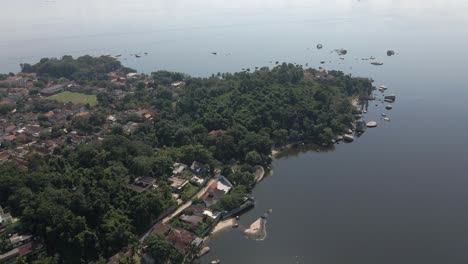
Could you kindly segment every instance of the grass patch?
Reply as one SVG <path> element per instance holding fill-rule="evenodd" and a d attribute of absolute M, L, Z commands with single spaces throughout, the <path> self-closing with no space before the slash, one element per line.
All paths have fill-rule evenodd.
<path fill-rule="evenodd" d="M 182 200 L 186 201 L 191 197 L 198 191 L 197 187 L 196 187 L 190 183 L 189 183 L 185 185 L 182 191 L 180 196 L 182 199 Z"/>
<path fill-rule="evenodd" d="M 48 99 L 66 103 L 70 102 L 74 104 L 88 104 L 91 106 L 93 106 L 97 104 L 97 99 L 96 95 L 91 95 L 80 93 L 65 91 L 49 97 L 48 98 Z"/>

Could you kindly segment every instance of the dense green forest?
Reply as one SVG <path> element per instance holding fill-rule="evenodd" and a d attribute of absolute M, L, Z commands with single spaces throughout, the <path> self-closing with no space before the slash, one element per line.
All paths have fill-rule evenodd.
<path fill-rule="evenodd" d="M 189 164 L 195 160 L 210 165 L 211 169 L 221 168 L 223 174 L 238 187 L 217 206 L 227 210 L 235 208 L 253 185 L 253 165 L 269 165 L 271 149 L 292 142 L 312 142 L 328 144 L 338 135 L 349 129 L 354 118 L 351 97 L 369 94 L 373 88 L 369 79 L 355 78 L 332 70 L 324 77 L 316 77 L 316 70 L 285 63 L 272 68 L 262 68 L 252 72 L 224 73 L 205 78 L 190 77 L 179 73 L 159 72 L 150 75 L 155 81 L 149 84 L 133 83 L 135 91 L 119 101 L 110 98 L 106 93 L 98 95 L 98 105 L 93 108 L 91 117 L 75 119 L 72 123 L 73 129 L 89 135 L 99 131 L 111 106 L 114 112 L 143 107 L 155 109 L 154 123 L 141 123 L 136 132 L 126 136 L 118 124 L 96 144 L 64 145 L 54 151 L 54 155 L 45 157 L 34 156 L 30 158 L 27 167 L 19 169 L 15 164 L 5 163 L 0 166 L 0 204 L 8 207 L 14 215 L 20 217 L 24 227 L 44 239 L 47 251 L 42 263 L 88 263 L 109 257 L 125 246 L 134 243 L 137 237 L 150 227 L 151 223 L 175 202 L 166 183 L 172 171 L 172 164 L 177 161 Z M 66 78 L 84 83 L 97 80 L 106 80 L 110 71 L 120 70 L 129 71 L 114 59 L 103 57 L 96 60 L 86 56 L 81 58 L 45 59 L 34 65 L 23 65 L 23 72 L 36 72 L 41 77 Z M 153 192 L 135 193 L 126 186 L 137 177 L 150 175 L 157 178 L 160 188 Z M 170 82 L 185 80 L 184 87 L 171 87 Z M 230 170 L 235 163 L 238 169 Z"/>

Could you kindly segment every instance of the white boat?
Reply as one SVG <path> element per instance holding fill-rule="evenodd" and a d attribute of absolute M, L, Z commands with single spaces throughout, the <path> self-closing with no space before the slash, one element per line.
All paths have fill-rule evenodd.
<path fill-rule="evenodd" d="M 372 128 L 377 127 L 377 122 L 373 121 L 371 121 L 367 123 L 367 127 Z"/>

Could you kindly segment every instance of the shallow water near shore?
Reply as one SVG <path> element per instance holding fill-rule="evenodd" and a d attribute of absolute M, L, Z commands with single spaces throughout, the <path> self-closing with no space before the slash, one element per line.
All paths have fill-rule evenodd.
<path fill-rule="evenodd" d="M 35 62 L 42 57 L 93 54 L 122 54 L 121 60 L 125 65 L 147 73 L 161 69 L 185 72 L 197 76 L 206 76 L 213 73 L 265 66 L 273 66 L 275 61 L 295 62 L 317 68 L 321 66 L 375 79 L 375 86 L 385 85 L 390 88 L 384 94 L 397 94 L 392 110 L 385 110 L 386 103 L 375 101 L 370 103 L 364 120 L 377 122 L 379 126 L 368 130 L 352 143 L 335 145 L 333 151 L 290 151 L 273 160 L 274 175 L 265 178 L 253 191 L 257 206 L 240 217 L 240 226 L 248 226 L 270 208 L 275 211 L 268 219 L 268 235 L 263 242 L 245 238 L 241 229 L 225 230 L 207 241 L 212 251 L 200 260 L 203 264 L 218 258 L 224 263 L 254 263 L 383 264 L 446 263 L 455 264 L 468 263 L 468 162 L 466 134 L 468 130 L 468 80 L 466 76 L 468 56 L 465 51 L 468 46 L 468 2 L 460 0 L 414 0 L 400 1 L 386 0 L 236 1 L 88 0 L 46 1 L 19 0 L 3 3 L 0 19 L 0 72 L 18 71 L 20 62 Z M 343 61 L 330 50 L 346 48 L 348 52 Z M 367 60 L 371 56 L 385 63 L 381 66 L 374 66 Z M 386 57 L 387 49 L 396 50 L 396 56 Z M 381 113 L 386 113 L 392 122 L 384 121 Z M 323 44 L 323 49 L 316 50 L 317 43 Z"/>

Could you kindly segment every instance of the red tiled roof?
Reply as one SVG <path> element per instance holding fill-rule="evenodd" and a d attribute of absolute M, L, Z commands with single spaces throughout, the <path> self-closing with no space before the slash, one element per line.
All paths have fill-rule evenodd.
<path fill-rule="evenodd" d="M 167 240 L 173 244 L 175 248 L 182 251 L 186 250 L 191 244 L 195 238 L 195 236 L 189 232 L 185 230 L 179 229 L 172 229 L 172 232 L 168 235 Z"/>
<path fill-rule="evenodd" d="M 223 130 L 213 130 L 209 132 L 209 135 L 217 135 L 218 134 L 226 132 Z"/>
<path fill-rule="evenodd" d="M 89 115 L 91 113 L 87 112 L 81 112 L 77 114 L 77 116 L 81 116 L 80 117 Z"/>
<path fill-rule="evenodd" d="M 14 135 L 7 135 L 9 136 L 5 136 L 4 139 L 4 140 L 11 141 L 16 139 L 16 136 Z"/>

